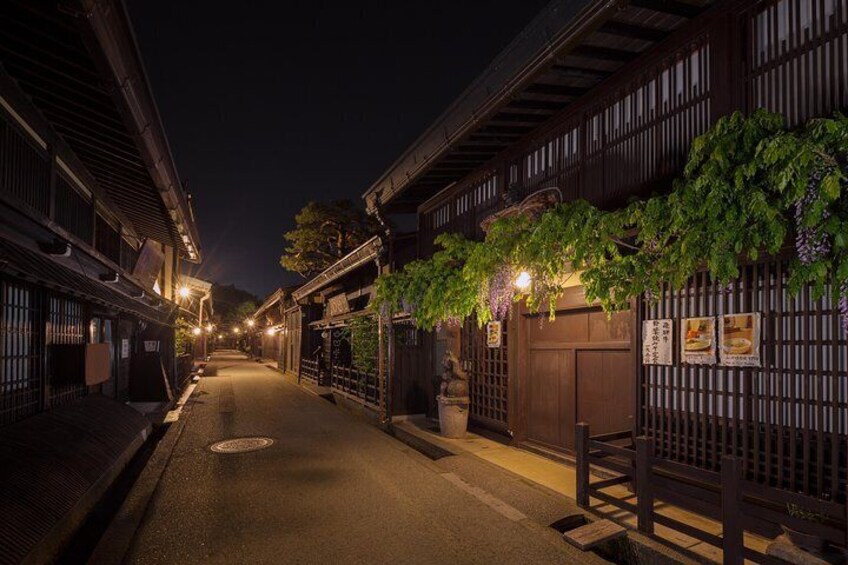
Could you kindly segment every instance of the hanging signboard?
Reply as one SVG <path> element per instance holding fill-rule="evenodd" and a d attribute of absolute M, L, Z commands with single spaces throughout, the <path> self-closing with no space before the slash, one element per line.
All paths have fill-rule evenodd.
<path fill-rule="evenodd" d="M 673 359 L 673 321 L 669 319 L 643 320 L 643 335 L 642 354 L 643 364 L 648 365 L 672 365 Z"/>
<path fill-rule="evenodd" d="M 125 359 L 129 358 L 130 347 L 129 344 L 129 339 L 122 339 L 121 342 L 121 359 Z"/>
<path fill-rule="evenodd" d="M 715 319 L 710 317 L 692 318 L 683 319 L 681 327 L 681 359 L 684 363 L 693 364 L 716 364 L 716 342 Z"/>
<path fill-rule="evenodd" d="M 760 335 L 761 317 L 759 313 L 748 313 L 744 314 L 723 315 L 720 339 L 720 356 L 721 364 L 729 366 L 752 367 L 761 367 L 760 350 Z"/>
<path fill-rule="evenodd" d="M 341 293 L 329 298 L 327 305 L 327 311 L 326 316 L 331 317 L 346 314 L 350 312 L 349 303 L 345 293 Z"/>
<path fill-rule="evenodd" d="M 492 321 L 487 323 L 486 330 L 486 343 L 488 348 L 497 348 L 501 347 L 502 339 L 502 322 L 498 321 Z"/>

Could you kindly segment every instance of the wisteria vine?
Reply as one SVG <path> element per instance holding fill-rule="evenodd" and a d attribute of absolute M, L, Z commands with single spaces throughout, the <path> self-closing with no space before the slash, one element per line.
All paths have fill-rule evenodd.
<path fill-rule="evenodd" d="M 382 275 L 377 279 L 375 304 L 386 313 L 407 310 L 420 328 L 430 329 L 445 321 L 460 321 L 474 314 L 479 324 L 507 317 L 513 301 L 523 300 L 532 312 L 547 308 L 553 317 L 556 300 L 576 275 L 584 287 L 587 300 L 596 301 L 608 312 L 629 307 L 634 299 L 659 297 L 666 283 L 678 289 L 694 274 L 705 268 L 722 288 L 738 279 L 740 264 L 766 255 L 775 256 L 794 251 L 790 266 L 789 289 L 792 294 L 809 285 L 815 299 L 830 291 L 841 312 L 843 327 L 848 331 L 848 204 L 845 186 L 848 167 L 848 120 L 843 116 L 812 120 L 802 128 L 790 130 L 781 116 L 761 110 L 747 117 L 739 113 L 725 117 L 693 142 L 684 171 L 668 194 L 654 196 L 613 211 L 604 211 L 583 200 L 561 203 L 533 219 L 521 214 L 498 219 L 491 224 L 484 241 L 470 241 L 457 234 L 443 234 L 435 240 L 441 248 L 429 259 L 414 261 L 398 272 Z M 521 269 L 532 275 L 532 285 L 518 290 L 512 282 Z"/>

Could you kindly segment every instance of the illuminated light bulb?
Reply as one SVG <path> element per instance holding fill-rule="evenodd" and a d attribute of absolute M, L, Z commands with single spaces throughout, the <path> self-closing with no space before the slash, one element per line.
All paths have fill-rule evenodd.
<path fill-rule="evenodd" d="M 212 324 L 208 324 L 206 327 L 207 332 L 212 332 L 213 330 L 213 326 Z"/>
<path fill-rule="evenodd" d="M 190 296 L 191 292 L 189 288 L 185 286 L 181 286 L 179 290 L 179 296 L 183 298 L 187 298 Z"/>
<path fill-rule="evenodd" d="M 223 339 L 224 337 L 224 335 L 223 334 L 219 334 L 218 337 L 218 339 Z"/>
<path fill-rule="evenodd" d="M 192 333 L 195 335 L 199 335 L 203 332 L 202 331 L 200 327 L 195 327 L 194 329 L 193 327 Z"/>
<path fill-rule="evenodd" d="M 273 336 L 276 332 L 277 331 L 273 328 L 269 328 L 266 330 L 266 334 L 269 336 Z"/>
<path fill-rule="evenodd" d="M 254 327 L 255 325 L 255 321 L 251 319 L 250 319 L 246 322 L 249 327 Z"/>
<path fill-rule="evenodd" d="M 233 329 L 233 332 L 236 334 L 240 333 L 241 329 L 237 327 Z"/>
<path fill-rule="evenodd" d="M 527 290 L 530 286 L 532 282 L 532 278 L 530 274 L 526 271 L 521 271 L 516 278 L 514 282 L 515 287 L 522 291 Z"/>

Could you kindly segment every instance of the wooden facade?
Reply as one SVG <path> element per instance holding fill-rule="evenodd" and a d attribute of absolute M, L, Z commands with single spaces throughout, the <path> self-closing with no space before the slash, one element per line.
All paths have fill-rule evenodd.
<path fill-rule="evenodd" d="M 0 428 L 98 393 L 121 403 L 134 399 L 140 381 L 156 380 L 159 390 L 177 389 L 184 372 L 175 355 L 173 321 L 178 312 L 177 295 L 180 257 L 199 262 L 199 242 L 195 223 L 166 147 L 164 136 L 122 6 L 110 1 L 87 9 L 89 16 L 83 24 L 75 19 L 82 7 L 62 9 L 52 4 L 9 1 L 0 6 L 3 31 L 0 35 Z M 109 344 L 109 379 L 102 383 L 88 384 L 79 369 L 79 352 L 94 344 Z M 138 360 L 146 356 L 143 341 L 156 342 L 159 362 L 153 375 L 139 369 Z M 118 89 L 114 64 L 134 75 L 133 84 Z M 144 120 L 145 136 L 132 125 L 135 119 Z M 164 383 L 163 370 L 171 382 Z"/>
<path fill-rule="evenodd" d="M 583 485 L 583 504 L 591 495 L 637 513 L 646 531 L 653 531 L 653 500 L 662 500 L 722 518 L 720 488 L 749 513 L 724 526 L 775 535 L 778 523 L 825 536 L 840 545 L 846 545 L 846 462 L 848 458 L 848 367 L 846 339 L 831 299 L 812 300 L 807 288 L 796 298 L 786 294 L 787 261 L 781 256 L 745 266 L 738 282 L 719 289 L 706 274 L 697 275 L 681 290 L 667 289 L 656 304 L 641 303 L 609 320 L 574 287 L 561 298 L 555 322 L 518 310 L 504 326 L 503 348 L 487 350 L 473 322 L 463 327 L 460 351 L 471 378 L 472 422 L 512 434 L 518 444 L 577 454 L 587 482 L 589 461 L 623 476 L 605 485 L 642 482 L 639 508 Z M 785 115 L 791 127 L 848 108 L 848 0 L 730 0 L 711 2 L 628 2 L 615 13 L 603 13 L 602 3 L 586 2 L 585 11 L 574 14 L 575 25 L 593 17 L 591 30 L 572 28 L 570 43 L 553 32 L 549 50 L 559 49 L 551 62 L 528 56 L 523 67 L 508 60 L 534 33 L 536 22 L 498 60 L 498 68 L 515 68 L 515 77 L 500 82 L 494 65 L 365 195 L 369 206 L 384 213 L 418 210 L 420 256 L 430 256 L 438 234 L 452 231 L 481 238 L 480 221 L 501 208 L 507 187 L 526 191 L 557 186 L 566 200 L 583 199 L 606 209 L 616 208 L 631 198 L 667 191 L 680 172 L 692 140 L 725 115 L 763 108 Z M 642 321 L 740 313 L 762 313 L 762 368 L 684 365 L 676 355 L 672 367 L 641 365 Z M 744 554 L 735 535 L 707 540 L 725 548 L 725 559 L 736 563 Z M 491 95 L 472 104 L 476 91 L 486 89 Z M 811 522 L 797 517 L 808 511 L 822 518 Z M 426 338 L 432 351 L 438 351 L 440 339 Z M 668 524 L 690 534 L 691 525 Z M 447 132 L 442 141 L 431 131 Z M 759 507 L 749 497 L 766 500 Z"/>
<path fill-rule="evenodd" d="M 382 320 L 369 308 L 377 275 L 387 269 L 400 267 L 415 256 L 416 248 L 415 234 L 394 234 L 390 236 L 375 236 L 296 290 L 292 296 L 298 306 L 291 313 L 298 312 L 300 325 L 295 331 L 299 344 L 299 379 L 314 386 L 323 387 L 339 399 L 360 404 L 385 422 L 394 415 L 418 414 L 427 411 L 427 400 L 433 389 L 422 369 L 422 360 L 425 350 L 421 332 L 406 319 Z M 353 348 L 352 321 L 363 318 L 373 321 L 374 328 L 382 324 L 382 342 L 389 344 L 388 360 L 382 362 L 377 351 L 367 370 L 355 365 Z"/>

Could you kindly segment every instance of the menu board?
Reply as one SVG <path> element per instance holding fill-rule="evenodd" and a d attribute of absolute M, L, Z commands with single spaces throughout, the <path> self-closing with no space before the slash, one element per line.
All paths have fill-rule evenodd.
<path fill-rule="evenodd" d="M 669 319 L 643 320 L 643 333 L 642 356 L 643 364 L 650 365 L 672 365 L 673 359 L 673 333 L 673 320 Z"/>
<path fill-rule="evenodd" d="M 716 342 L 715 319 L 710 317 L 702 318 L 691 318 L 683 319 L 681 327 L 681 360 L 688 364 L 716 364 Z"/>
<path fill-rule="evenodd" d="M 720 352 L 721 364 L 729 366 L 752 367 L 761 367 L 760 350 L 760 337 L 761 317 L 760 313 L 729 314 L 722 317 L 722 325 L 720 337 Z"/>
<path fill-rule="evenodd" d="M 498 321 L 490 321 L 486 327 L 486 339 L 487 347 L 492 348 L 497 348 L 501 347 L 502 331 L 502 322 Z"/>

